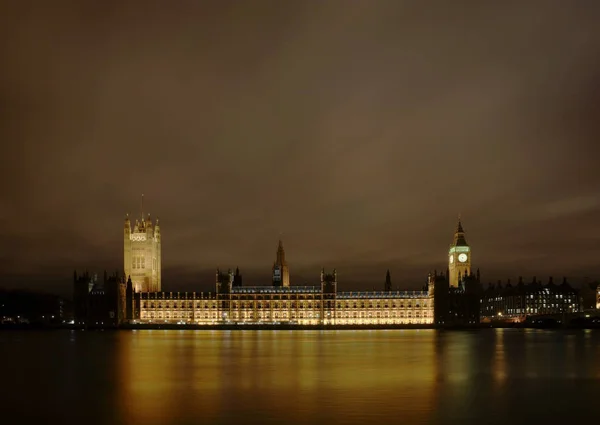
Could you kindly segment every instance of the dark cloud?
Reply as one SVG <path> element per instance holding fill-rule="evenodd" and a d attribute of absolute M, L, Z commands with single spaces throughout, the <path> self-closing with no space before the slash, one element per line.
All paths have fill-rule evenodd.
<path fill-rule="evenodd" d="M 283 231 L 293 282 L 315 279 L 321 266 L 336 267 L 348 288 L 380 286 L 389 267 L 396 283 L 419 288 L 428 269 L 443 269 L 457 214 L 462 213 L 476 263 L 491 280 L 528 273 L 598 275 L 598 183 L 600 79 L 600 6 L 593 1 L 571 2 L 543 0 L 524 3 L 355 1 L 303 2 L 179 2 L 168 4 L 135 1 L 6 3 L 0 6 L 0 139 L 3 143 L 0 209 L 1 261 L 6 281 L 46 273 L 48 282 L 70 274 L 74 267 L 121 269 L 121 221 L 125 213 L 138 214 L 139 193 L 146 193 L 146 210 L 162 219 L 165 288 L 212 287 L 212 268 L 240 265 L 251 284 L 267 283 L 279 233 Z"/>

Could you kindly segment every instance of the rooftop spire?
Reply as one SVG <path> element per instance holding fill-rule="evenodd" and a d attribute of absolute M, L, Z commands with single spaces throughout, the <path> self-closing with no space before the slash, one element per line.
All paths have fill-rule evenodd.
<path fill-rule="evenodd" d="M 464 231 L 461 220 L 461 216 L 459 213 L 457 227 L 455 232 L 453 246 L 468 246 L 468 244 L 465 238 Z"/>
<path fill-rule="evenodd" d="M 278 246 L 276 258 L 276 264 L 281 265 L 285 265 L 285 253 L 282 242 L 281 238 L 280 237 L 278 244 Z"/>
<path fill-rule="evenodd" d="M 142 222 L 145 221 L 144 216 L 143 209 L 144 195 L 142 192 L 141 197 L 141 218 Z"/>
<path fill-rule="evenodd" d="M 461 215 L 459 212 L 458 217 L 458 221 L 456 233 L 464 233 L 464 232 L 461 221 Z"/>

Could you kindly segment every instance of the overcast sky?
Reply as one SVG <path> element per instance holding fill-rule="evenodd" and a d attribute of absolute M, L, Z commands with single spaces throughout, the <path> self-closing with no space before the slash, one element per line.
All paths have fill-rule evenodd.
<path fill-rule="evenodd" d="M 388 267 L 395 287 L 420 288 L 429 270 L 447 268 L 447 251 L 460 212 L 473 252 L 473 261 L 485 281 L 528 276 L 581 279 L 600 275 L 600 2 L 549 0 L 513 2 L 443 1 L 125 1 L 98 2 L 75 1 L 3 2 L 0 6 L 0 138 L 2 145 L 0 215 L 0 286 L 17 286 L 69 293 L 73 268 L 95 271 L 122 269 L 122 230 L 125 213 L 139 216 L 141 192 L 145 194 L 145 211 L 160 218 L 163 240 L 163 289 L 168 290 L 206 290 L 214 287 L 214 268 L 239 266 L 247 284 L 268 284 L 279 236 L 282 232 L 293 284 L 316 283 L 321 267 L 337 268 L 340 289 L 382 288 Z"/>

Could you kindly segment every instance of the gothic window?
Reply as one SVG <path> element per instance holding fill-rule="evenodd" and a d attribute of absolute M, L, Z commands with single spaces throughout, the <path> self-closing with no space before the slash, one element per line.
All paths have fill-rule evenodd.
<path fill-rule="evenodd" d="M 141 267 L 142 269 L 145 268 L 145 257 L 142 257 L 141 260 Z"/>

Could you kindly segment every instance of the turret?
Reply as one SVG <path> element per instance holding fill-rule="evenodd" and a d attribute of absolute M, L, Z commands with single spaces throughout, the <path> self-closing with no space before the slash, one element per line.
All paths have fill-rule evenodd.
<path fill-rule="evenodd" d="M 217 294 L 226 294 L 230 293 L 233 285 L 234 275 L 230 268 L 227 272 L 228 273 L 224 273 L 217 269 L 216 274 L 216 288 Z"/>
<path fill-rule="evenodd" d="M 391 277 L 389 269 L 388 269 L 386 273 L 385 285 L 384 286 L 384 291 L 389 292 L 391 291 L 392 286 L 391 281 Z"/>
<path fill-rule="evenodd" d="M 289 278 L 289 269 L 286 260 L 285 255 L 285 251 L 281 240 L 280 238 L 278 245 L 276 256 L 276 259 L 273 265 L 272 272 L 272 282 L 273 286 L 280 286 L 289 287 L 290 283 Z"/>
<path fill-rule="evenodd" d="M 322 269 L 321 274 L 321 285 L 323 293 L 335 293 L 337 290 L 337 272 L 335 268 L 332 273 L 330 274 L 325 273 L 324 269 Z"/>
<path fill-rule="evenodd" d="M 158 240 L 160 240 L 160 231 L 159 220 L 157 216 L 154 227 L 154 237 Z"/>
<path fill-rule="evenodd" d="M 150 214 L 148 214 L 145 220 L 145 227 L 146 233 L 147 233 L 149 238 L 153 237 L 154 232 L 153 231 L 153 226 Z"/>
<path fill-rule="evenodd" d="M 435 293 L 435 277 L 431 273 L 428 273 L 427 287 L 428 295 L 431 298 L 433 298 Z"/>
<path fill-rule="evenodd" d="M 128 213 L 125 218 L 124 225 L 124 233 L 127 237 L 128 236 L 131 234 L 131 224 Z"/>
<path fill-rule="evenodd" d="M 240 273 L 239 267 L 236 267 L 235 273 L 233 281 L 233 287 L 241 287 L 242 285 L 242 276 Z"/>

